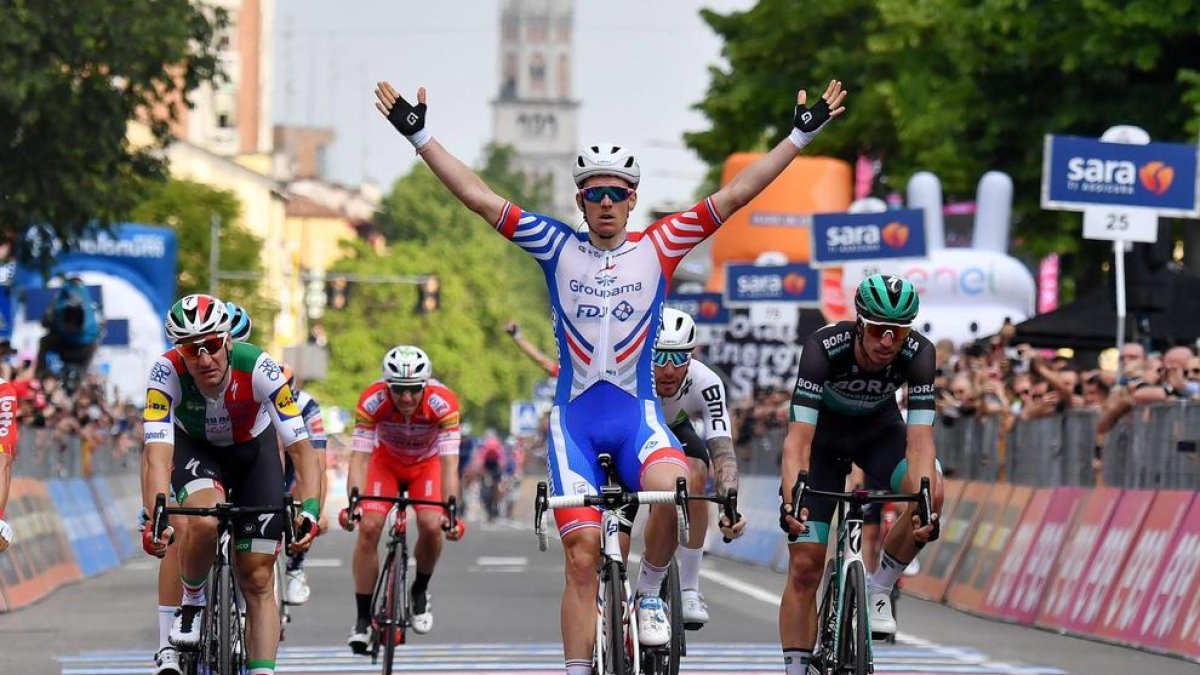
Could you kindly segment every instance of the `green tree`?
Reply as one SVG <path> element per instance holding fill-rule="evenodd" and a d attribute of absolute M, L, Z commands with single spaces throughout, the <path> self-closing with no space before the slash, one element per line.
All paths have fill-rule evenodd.
<path fill-rule="evenodd" d="M 414 285 L 356 283 L 344 311 L 327 310 L 323 321 L 330 340 L 329 378 L 309 388 L 325 403 L 352 408 L 362 390 L 379 375 L 380 363 L 386 351 L 397 344 L 416 344 L 427 351 L 434 363 L 434 375 L 458 393 L 465 418 L 479 424 L 502 427 L 507 419 L 510 400 L 529 397 L 533 383 L 546 375 L 518 351 L 503 329 L 510 318 L 518 319 L 531 340 L 553 354 L 548 299 L 543 276 L 537 264 L 454 199 L 423 163 L 396 182 L 385 201 L 379 221 L 404 237 L 393 241 L 385 254 L 376 256 L 361 246 L 354 247 L 357 255 L 336 265 L 334 271 L 365 275 L 439 275 L 441 283 L 441 310 L 421 316 L 414 311 L 418 294 Z M 509 151 L 490 150 L 480 173 L 493 188 L 534 211 L 544 207 L 544 188 L 530 184 L 512 168 Z"/>
<path fill-rule="evenodd" d="M 1024 0 L 854 0 L 843 3 L 762 0 L 751 10 L 723 15 L 703 11 L 704 20 L 724 39 L 728 69 L 714 69 L 708 94 L 697 106 L 713 123 L 708 131 L 686 135 L 686 140 L 716 171 L 730 152 L 761 147 L 783 136 L 788 119 L 783 112 L 795 86 L 813 90 L 833 76 L 843 80 L 851 93 L 846 116 L 814 145 L 814 151 L 851 160 L 861 149 L 883 158 L 888 182 L 899 187 L 918 169 L 937 173 L 948 198 L 971 199 L 981 173 L 994 168 L 1010 173 L 1015 183 L 1014 213 L 1018 243 L 1026 254 L 1077 253 L 1073 276 L 1098 269 L 1109 248 L 1080 241 L 1080 216 L 1039 209 L 1043 136 L 1048 133 L 1097 136 L 1116 122 L 1144 126 L 1157 141 L 1194 139 L 1200 124 L 1200 4 L 1146 0 L 1070 0 L 1033 4 Z"/>
<path fill-rule="evenodd" d="M 177 293 L 180 297 L 193 293 L 208 293 L 210 288 L 209 260 L 212 216 L 216 215 L 222 222 L 219 255 L 221 269 L 255 272 L 262 272 L 260 253 L 263 245 L 262 239 L 235 224 L 240 217 L 241 205 L 234 193 L 187 180 L 169 179 L 164 183 L 150 186 L 143 200 L 131 210 L 131 220 L 170 227 L 176 232 L 178 244 L 178 280 Z M 220 298 L 243 305 L 253 317 L 256 335 L 270 335 L 277 306 L 258 292 L 259 282 L 252 280 L 221 280 L 218 289 Z"/>
<path fill-rule="evenodd" d="M 0 139 L 0 215 L 5 239 L 17 241 L 17 254 L 49 268 L 48 249 L 28 246 L 20 235 L 32 226 L 72 247 L 81 236 L 126 218 L 147 185 L 165 178 L 165 161 L 158 149 L 169 139 L 168 125 L 195 88 L 220 76 L 213 38 L 226 23 L 226 13 L 185 0 L 82 2 L 75 0 L 11 0 L 0 13 Z M 156 143 L 150 148 L 132 148 L 126 139 L 127 123 L 146 111 L 154 113 L 149 120 Z"/>

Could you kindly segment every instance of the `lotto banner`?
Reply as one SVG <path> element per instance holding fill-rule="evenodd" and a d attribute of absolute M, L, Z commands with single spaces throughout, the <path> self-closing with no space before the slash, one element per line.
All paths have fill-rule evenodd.
<path fill-rule="evenodd" d="M 4 576 L 4 594 L 8 611 L 37 601 L 63 584 L 81 579 L 80 571 L 73 558 L 61 524 L 44 484 L 29 478 L 16 478 L 12 480 L 6 516 L 14 529 L 14 543 L 4 555 L 0 555 L 0 567 L 14 562 L 15 570 L 6 570 Z"/>
<path fill-rule="evenodd" d="M 1033 493 L 1023 515 L 1011 535 L 1007 544 L 997 557 L 999 564 L 986 581 L 986 592 L 978 611 L 991 616 L 999 616 L 1003 611 L 1014 594 L 1018 577 L 1029 554 L 1048 508 L 1054 491 L 1045 487 Z M 1017 491 L 1014 491 L 1014 501 L 1018 498 Z"/>
<path fill-rule="evenodd" d="M 1155 495 L 1144 521 L 1136 532 L 1137 537 L 1117 583 L 1102 605 L 1102 610 L 1097 620 L 1091 627 L 1090 634 L 1121 643 L 1136 645 L 1141 644 L 1142 638 L 1136 622 L 1150 598 L 1149 590 L 1152 583 L 1159 578 L 1167 564 L 1170 546 L 1196 493 L 1188 491 L 1160 491 Z"/>
<path fill-rule="evenodd" d="M 1009 542 L 1011 535 L 1018 525 L 1033 493 L 1033 488 L 997 485 L 989 496 L 987 508 L 955 577 L 947 596 L 947 604 L 970 611 L 979 611 L 985 599 L 987 589 L 986 584 L 990 578 L 1000 556 Z"/>
<path fill-rule="evenodd" d="M 1140 622 L 1142 632 L 1149 637 L 1148 643 L 1153 646 L 1163 645 L 1172 652 L 1200 660 L 1200 498 L 1196 498 L 1184 519 L 1179 531 L 1167 568 L 1158 578 L 1158 587 L 1152 596 L 1145 616 Z M 1161 614 L 1151 614 L 1152 609 L 1162 607 Z M 1151 629 L 1147 630 L 1144 625 L 1151 622 Z"/>
<path fill-rule="evenodd" d="M 979 482 L 960 483 L 947 481 L 942 515 L 943 521 L 939 540 L 922 554 L 921 574 L 905 583 L 905 591 L 922 598 L 940 602 L 949 584 L 963 545 L 967 540 L 990 486 Z"/>
<path fill-rule="evenodd" d="M 1032 623 L 1043 603 L 1046 588 L 1077 512 L 1089 492 L 1083 487 L 1055 488 L 1040 523 L 1034 523 L 1036 535 L 1025 561 L 1020 568 L 1010 596 L 1001 613 L 1000 617 L 1024 624 Z"/>

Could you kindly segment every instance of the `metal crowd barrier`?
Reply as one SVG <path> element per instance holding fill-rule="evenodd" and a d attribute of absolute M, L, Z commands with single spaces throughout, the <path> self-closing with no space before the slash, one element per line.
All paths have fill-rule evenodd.
<path fill-rule="evenodd" d="M 1029 421 L 1016 420 L 1005 434 L 1000 417 L 939 418 L 934 428 L 938 458 L 955 477 L 965 480 L 1000 481 L 1039 487 L 1094 486 L 1098 482 L 1092 463 L 1096 441 L 1097 410 L 1071 410 L 1066 413 Z M 1200 402 L 1174 402 L 1138 407 L 1121 419 L 1105 438 L 1100 483 L 1114 487 L 1148 489 L 1199 489 L 1200 481 Z M 745 475 L 777 475 L 785 428 L 738 442 L 740 470 Z"/>
<path fill-rule="evenodd" d="M 120 439 L 107 434 L 99 436 L 94 442 L 78 435 L 63 433 L 47 428 L 20 427 L 16 460 L 13 464 L 13 476 L 41 479 L 86 477 L 135 473 L 139 470 L 141 447 L 140 439 Z"/>

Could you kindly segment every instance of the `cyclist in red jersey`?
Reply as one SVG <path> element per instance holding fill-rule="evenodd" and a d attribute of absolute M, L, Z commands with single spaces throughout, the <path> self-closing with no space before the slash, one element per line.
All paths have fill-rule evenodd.
<path fill-rule="evenodd" d="M 12 472 L 12 463 L 15 459 L 17 449 L 18 429 L 16 422 L 17 396 L 13 385 L 0 378 L 0 553 L 4 552 L 13 541 L 13 532 L 11 527 L 4 519 Z"/>
<path fill-rule="evenodd" d="M 348 473 L 347 492 L 357 488 L 362 495 L 397 496 L 401 484 L 407 484 L 411 498 L 435 501 L 459 494 L 458 463 L 461 438 L 459 408 L 456 396 L 449 388 L 432 378 L 432 364 L 426 352 L 414 346 L 400 345 L 387 352 L 382 365 L 382 378 L 363 390 L 356 407 L 352 454 Z M 362 505 L 359 532 L 353 556 L 353 569 L 357 616 L 347 642 L 355 653 L 366 653 L 369 640 L 371 598 L 379 568 L 378 545 L 390 504 L 368 501 Z M 431 630 L 433 620 L 427 587 L 441 552 L 443 528 L 448 522 L 444 513 L 436 507 L 416 505 L 418 536 L 414 551 L 416 574 L 411 588 L 413 632 L 424 635 Z M 465 523 L 458 519 L 456 529 L 444 533 L 447 539 L 460 540 L 465 532 Z M 355 529 L 347 508 L 342 510 L 338 520 L 345 530 Z M 398 526 L 403 526 L 404 513 L 398 515 Z"/>
<path fill-rule="evenodd" d="M 846 93 L 834 79 L 810 108 L 805 90 L 798 91 L 790 135 L 713 194 L 685 211 L 660 218 L 641 232 L 628 231 L 629 214 L 635 206 L 642 171 L 630 149 L 610 144 L 589 145 L 577 155 L 571 171 L 578 190 L 574 198 L 588 226 L 585 232 L 546 215 L 528 212 L 495 193 L 482 178 L 437 141 L 426 126 L 427 105 L 424 87 L 418 89 L 416 106 L 403 98 L 388 81 L 376 85 L 376 108 L 413 147 L 443 184 L 464 204 L 537 261 L 545 276 L 559 348 L 559 379 L 550 418 L 549 485 L 552 495 L 596 492 L 599 479 L 598 455 L 611 454 L 622 483 L 630 490 L 671 490 L 689 468 L 677 439 L 669 433 L 653 384 L 651 354 L 666 292 L 679 261 L 779 176 L 829 120 L 842 114 Z M 563 543 L 567 581 L 561 605 L 561 623 L 567 675 L 590 674 L 594 643 L 601 535 L 599 510 L 582 508 L 554 512 Z M 662 646 L 670 641 L 670 627 L 659 589 L 676 547 L 678 522 L 672 509 L 656 509 L 649 513 L 636 599 L 637 631 L 642 646 Z M 593 424 L 602 414 L 605 424 Z"/>

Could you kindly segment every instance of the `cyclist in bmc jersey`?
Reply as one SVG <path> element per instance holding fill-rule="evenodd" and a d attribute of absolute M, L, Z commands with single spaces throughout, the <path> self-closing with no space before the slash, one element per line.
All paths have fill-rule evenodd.
<path fill-rule="evenodd" d="M 12 384 L 0 378 L 0 553 L 4 552 L 13 542 L 13 530 L 9 523 L 4 520 L 5 510 L 9 493 L 12 474 L 12 464 L 16 458 L 18 435 L 16 416 L 18 404 L 16 392 Z"/>
<path fill-rule="evenodd" d="M 692 249 L 772 182 L 830 118 L 844 113 L 841 83 L 834 80 L 810 109 L 805 92 L 798 93 L 791 135 L 710 197 L 683 212 L 663 217 L 641 232 L 628 232 L 628 216 L 636 204 L 641 171 L 631 151 L 608 143 L 588 146 L 575 159 L 576 202 L 588 226 L 585 233 L 550 217 L 526 211 L 496 194 L 478 175 L 434 139 L 425 125 L 427 109 L 424 88 L 418 89 L 415 107 L 385 81 L 376 86 L 377 108 L 413 146 L 435 174 L 459 200 L 536 260 L 546 277 L 559 353 L 560 375 L 550 420 L 549 463 L 552 494 L 596 492 L 599 453 L 611 453 L 622 483 L 630 490 L 673 490 L 676 478 L 688 474 L 687 462 L 668 430 L 653 388 L 650 357 L 666 290 L 677 264 Z M 567 563 L 561 621 L 567 675 L 590 673 L 595 634 L 600 512 L 592 508 L 555 511 Z M 645 533 L 646 547 L 638 583 L 637 619 L 640 642 L 648 647 L 666 644 L 671 637 L 659 588 L 676 545 L 676 519 L 673 508 L 651 511 Z"/>
<path fill-rule="evenodd" d="M 229 340 L 230 317 L 226 305 L 210 295 L 190 295 L 177 302 L 168 313 L 165 328 L 175 347 L 157 359 L 150 373 L 143 416 L 146 464 L 142 501 L 148 512 L 152 510 L 156 494 L 173 491 L 182 506 L 205 508 L 227 500 L 238 506 L 284 506 L 282 468 L 276 445 L 276 433 L 298 462 L 303 508 L 296 522 L 303 536 L 293 546 L 302 550 L 311 544 L 320 510 L 318 466 L 293 396 L 277 363 L 257 347 Z M 236 521 L 237 576 L 247 607 L 249 675 L 273 675 L 279 636 L 279 617 L 273 591 L 274 562 L 285 525 L 282 518 L 245 517 Z M 196 519 L 180 531 L 179 550 L 183 596 L 169 639 L 178 648 L 197 648 L 203 612 L 206 605 L 205 582 L 216 548 L 216 524 L 206 519 Z M 162 558 L 174 532 L 169 526 L 160 539 L 153 539 L 152 527 L 143 529 L 143 548 Z"/>
<path fill-rule="evenodd" d="M 383 359 L 382 378 L 363 390 L 356 407 L 353 446 L 347 481 L 347 493 L 357 487 L 363 495 L 398 496 L 401 484 L 407 484 L 410 498 L 440 502 L 446 497 L 459 495 L 458 461 L 461 438 L 459 404 L 453 391 L 432 377 L 432 364 L 427 354 L 418 347 L 403 345 L 391 349 Z M 370 500 L 362 504 L 360 528 L 353 556 L 353 571 L 357 616 L 347 642 L 355 653 L 366 654 L 369 641 L 372 593 L 379 572 L 378 545 L 390 504 Z M 420 504 L 416 506 L 418 537 L 414 550 L 416 573 L 411 589 L 412 614 L 411 625 L 416 634 L 428 634 L 433 622 L 427 587 L 442 549 L 443 527 L 449 523 L 441 508 Z M 444 533 L 447 539 L 458 541 L 465 534 L 465 523 L 459 518 L 456 529 Z M 346 508 L 338 515 L 341 526 L 348 531 L 356 527 Z M 404 512 L 397 516 L 396 527 L 404 526 Z"/>
<path fill-rule="evenodd" d="M 854 297 L 858 320 L 835 323 L 815 331 L 806 341 L 801 356 L 782 462 L 783 507 L 790 509 L 791 491 L 800 470 L 809 471 L 808 484 L 818 490 L 843 490 L 849 461 L 863 468 L 869 488 L 916 493 L 921 476 L 933 479 L 933 522 L 921 528 L 913 504 L 907 504 L 905 513 L 888 532 L 879 568 L 872 572 L 868 581 L 871 631 L 886 636 L 896 631 L 889 593 L 903 570 L 925 543 L 936 537 L 937 515 L 941 508 L 942 486 L 937 471 L 932 427 L 935 416 L 934 377 L 936 369 L 934 347 L 928 339 L 910 329 L 920 304 L 913 284 L 897 276 L 876 274 L 862 281 Z M 780 633 L 787 675 L 808 673 L 817 629 L 815 597 L 822 576 L 834 504 L 828 499 L 805 497 L 799 520 L 781 514 L 781 525 L 787 533 L 800 535 L 789 547 L 788 577 L 780 607 Z M 902 418 L 895 397 L 898 388 L 908 384 L 908 423 Z"/>

